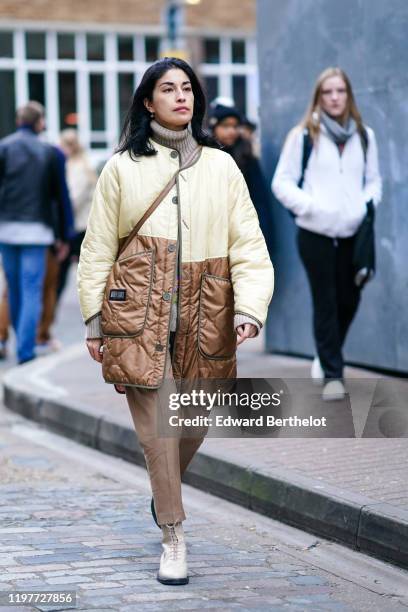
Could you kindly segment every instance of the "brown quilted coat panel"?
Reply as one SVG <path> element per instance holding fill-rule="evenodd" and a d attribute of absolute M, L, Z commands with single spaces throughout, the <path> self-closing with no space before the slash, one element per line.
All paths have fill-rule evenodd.
<path fill-rule="evenodd" d="M 102 330 L 104 334 L 104 353 L 102 370 L 106 382 L 156 388 L 160 386 L 164 375 L 169 333 L 171 298 L 171 291 L 174 284 L 177 263 L 175 241 L 139 235 L 114 265 L 110 274 L 105 291 L 107 298 L 111 291 L 126 290 L 126 300 L 105 300 L 102 311 Z M 227 258 L 215 258 L 200 262 L 183 263 L 179 291 L 179 322 L 173 357 L 173 372 L 175 378 L 230 378 L 236 376 L 236 360 L 235 356 L 236 336 L 233 324 L 234 314 L 234 299 Z"/>

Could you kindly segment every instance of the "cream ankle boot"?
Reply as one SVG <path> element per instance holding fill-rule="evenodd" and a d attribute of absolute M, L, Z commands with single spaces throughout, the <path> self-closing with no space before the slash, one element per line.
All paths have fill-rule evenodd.
<path fill-rule="evenodd" d="M 183 585 L 189 583 L 189 578 L 187 574 L 187 553 L 182 523 L 179 522 L 174 524 L 162 525 L 163 540 L 162 541 L 163 551 L 160 561 L 160 567 L 157 576 L 157 580 L 163 584 L 172 585 Z"/>

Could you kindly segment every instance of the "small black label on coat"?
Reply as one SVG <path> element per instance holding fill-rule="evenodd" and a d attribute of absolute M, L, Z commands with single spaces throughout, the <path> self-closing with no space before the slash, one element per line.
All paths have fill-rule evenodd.
<path fill-rule="evenodd" d="M 112 289 L 110 290 L 109 299 L 111 301 L 125 301 L 126 299 L 126 290 L 124 289 Z"/>

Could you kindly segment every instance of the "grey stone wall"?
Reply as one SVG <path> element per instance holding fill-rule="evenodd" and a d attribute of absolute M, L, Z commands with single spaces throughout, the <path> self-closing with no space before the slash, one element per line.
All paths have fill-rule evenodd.
<path fill-rule="evenodd" d="M 408 2 L 403 0 L 265 0 L 257 0 L 257 26 L 261 97 L 262 150 L 264 166 L 268 179 L 272 177 L 282 143 L 288 130 L 301 118 L 308 103 L 316 77 L 328 65 L 339 65 L 349 74 L 364 121 L 375 130 L 379 145 L 380 165 L 384 183 L 383 201 L 378 210 L 376 227 L 377 261 L 377 276 L 364 290 L 358 314 L 350 330 L 345 352 L 346 358 L 349 362 L 408 372 Z M 303 355 L 313 355 L 314 347 L 311 331 L 311 303 L 305 275 L 296 250 L 294 224 L 287 211 L 275 201 L 272 212 L 275 227 L 273 261 L 276 273 L 276 290 L 271 307 L 267 330 L 267 349 Z"/>

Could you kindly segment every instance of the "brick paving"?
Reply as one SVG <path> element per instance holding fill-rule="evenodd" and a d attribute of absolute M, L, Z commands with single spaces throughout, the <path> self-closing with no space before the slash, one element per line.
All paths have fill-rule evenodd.
<path fill-rule="evenodd" d="M 231 513 L 232 504 L 207 496 L 211 503 L 201 511 L 189 512 L 186 527 L 189 551 L 190 583 L 184 587 L 166 587 L 155 580 L 160 551 L 160 533 L 150 517 L 148 490 L 137 481 L 131 486 L 109 475 L 108 464 L 121 461 L 88 449 L 84 451 L 76 443 L 65 441 L 73 450 L 60 455 L 58 437 L 52 434 L 55 450 L 21 435 L 21 427 L 41 431 L 39 427 L 1 408 L 0 413 L 0 591 L 29 589 L 45 591 L 49 589 L 78 591 L 79 610 L 157 611 L 206 609 L 279 611 L 286 610 L 363 611 L 404 610 L 408 604 L 403 598 L 365 588 L 296 557 L 289 547 L 280 546 L 268 526 L 275 522 L 241 509 Z M 101 456 L 98 469 L 81 456 L 82 451 Z M 186 489 L 185 497 L 187 508 L 192 495 L 206 495 Z M 46 610 L 52 608 L 40 605 L 35 608 L 7 608 L 11 610 Z M 141 468 L 130 466 L 125 468 L 141 474 L 146 483 L 145 475 Z M 398 577 L 401 570 L 393 569 Z"/>

